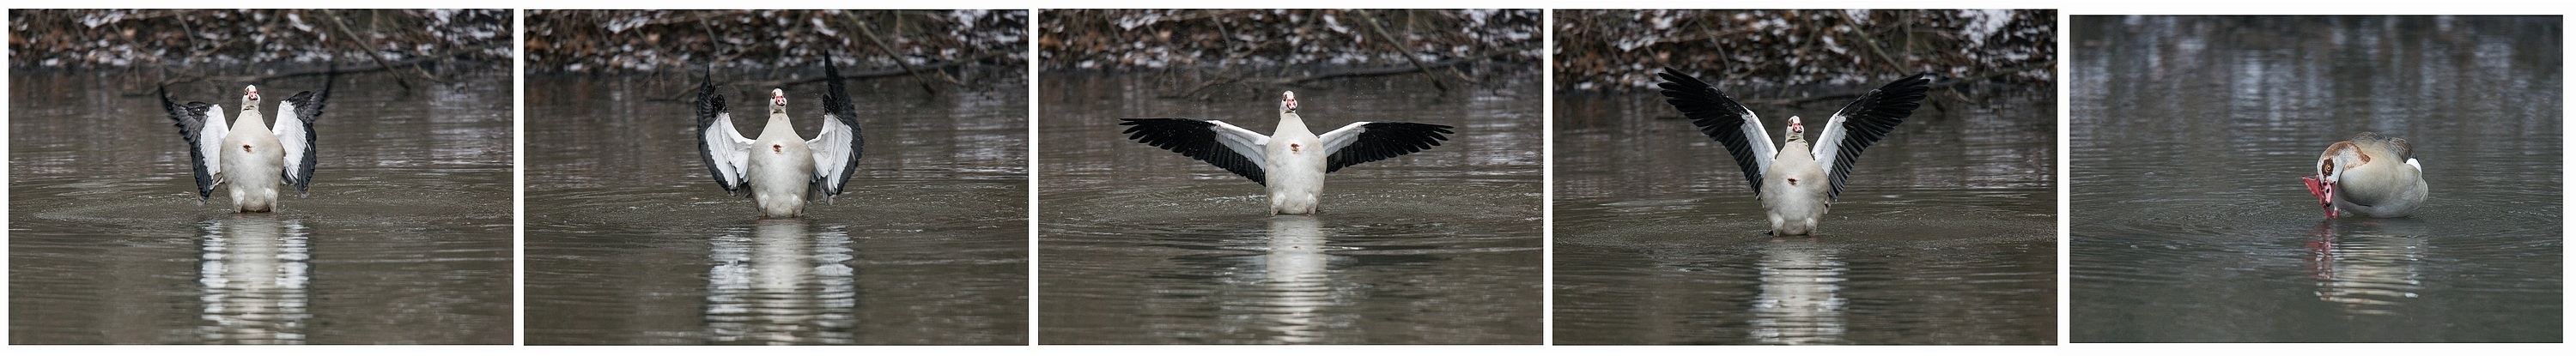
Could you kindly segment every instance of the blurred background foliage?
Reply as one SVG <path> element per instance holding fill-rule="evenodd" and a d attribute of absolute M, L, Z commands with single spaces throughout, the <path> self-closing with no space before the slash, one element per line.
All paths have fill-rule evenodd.
<path fill-rule="evenodd" d="M 10 66 L 20 68 L 92 69 L 130 67 L 255 67 L 272 72 L 284 67 L 318 67 L 329 61 L 345 66 L 383 63 L 398 68 L 403 64 L 452 59 L 501 62 L 512 58 L 511 12 L 504 9 L 342 10 L 263 9 L 259 10 L 40 10 L 12 9 L 9 40 Z"/>
<path fill-rule="evenodd" d="M 529 10 L 526 70 L 537 72 L 607 74 L 696 70 L 695 66 L 712 63 L 724 67 L 771 68 L 815 65 L 828 53 L 848 71 L 874 69 L 911 70 L 980 63 L 1007 66 L 1025 66 L 1027 10 L 918 10 L 890 11 L 792 10 L 638 11 Z"/>
<path fill-rule="evenodd" d="M 1538 63 L 1542 13 L 1533 9 L 1404 10 L 1309 10 L 1048 10 L 1038 24 L 1041 65 L 1049 69 L 1094 69 L 1119 70 L 1240 66 L 1263 67 L 1304 66 L 1432 66 L 1493 60 Z"/>
<path fill-rule="evenodd" d="M 1747 11 L 1626 10 L 1560 10 L 1556 15 L 1555 82 L 1559 90 L 1620 92 L 1653 88 L 1653 73 L 1667 66 L 1696 74 L 1732 92 L 1738 87 L 1763 88 L 1816 84 L 1850 87 L 1872 86 L 1918 72 L 1934 72 L 1946 81 L 2001 82 L 2053 88 L 2057 33 L 2054 10 L 1771 10 Z"/>

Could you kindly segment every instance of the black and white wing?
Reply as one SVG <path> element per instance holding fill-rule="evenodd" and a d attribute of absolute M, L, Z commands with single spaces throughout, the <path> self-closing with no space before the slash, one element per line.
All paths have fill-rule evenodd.
<path fill-rule="evenodd" d="M 716 182 L 731 194 L 739 196 L 746 195 L 750 192 L 742 188 L 747 179 L 750 150 L 753 140 L 743 137 L 736 129 L 725 109 L 724 99 L 710 81 L 702 82 L 696 109 L 700 138 L 700 150 L 704 163 Z"/>
<path fill-rule="evenodd" d="M 1777 154 L 1778 147 L 1773 144 L 1766 130 L 1756 115 L 1709 84 L 1670 68 L 1666 68 L 1658 75 L 1665 81 L 1659 84 L 1668 103 L 1676 107 L 1706 135 L 1720 142 L 1730 152 L 1756 194 L 1762 191 L 1763 177 Z"/>
<path fill-rule="evenodd" d="M 321 115 L 332 86 L 332 77 L 326 77 L 325 86 L 318 92 L 308 91 L 295 94 L 281 103 L 275 133 L 285 151 L 283 176 L 286 182 L 298 188 L 298 194 L 302 195 L 308 190 L 316 163 L 318 152 L 315 145 L 317 137 L 311 126 Z"/>
<path fill-rule="evenodd" d="M 1864 149 L 1882 139 L 1915 110 L 1926 97 L 1932 74 L 1922 73 L 1899 80 L 1868 93 L 1836 112 L 1817 139 L 1817 149 L 1813 152 L 1820 166 L 1826 169 L 1831 182 L 1828 200 L 1837 197 L 1856 159 Z"/>
<path fill-rule="evenodd" d="M 1265 160 L 1263 150 L 1270 137 L 1216 120 L 1204 120 L 1185 118 L 1125 118 L 1119 125 L 1132 126 L 1124 131 L 1133 140 L 1177 153 L 1212 164 L 1266 186 L 1262 164 Z"/>
<path fill-rule="evenodd" d="M 181 136 L 189 142 L 190 161 L 201 204 L 210 196 L 214 185 L 220 182 L 221 174 L 218 154 L 224 137 L 229 133 L 226 120 L 219 105 L 200 102 L 190 102 L 184 105 L 175 103 L 170 100 L 165 88 L 160 88 L 159 93 L 164 109 L 175 122 Z"/>
<path fill-rule="evenodd" d="M 862 151 L 863 140 L 855 110 L 837 69 L 826 59 L 826 67 L 828 82 L 828 90 L 822 101 L 824 109 L 823 127 L 817 137 L 807 141 L 813 155 L 816 177 L 814 183 L 827 200 L 841 193 L 854 172 Z"/>
<path fill-rule="evenodd" d="M 1319 138 L 1327 154 L 1327 172 L 1333 172 L 1348 166 L 1381 160 L 1425 150 L 1440 145 L 1440 141 L 1446 140 L 1445 134 L 1451 134 L 1451 126 L 1430 124 L 1398 122 L 1356 122 L 1323 134 Z"/>

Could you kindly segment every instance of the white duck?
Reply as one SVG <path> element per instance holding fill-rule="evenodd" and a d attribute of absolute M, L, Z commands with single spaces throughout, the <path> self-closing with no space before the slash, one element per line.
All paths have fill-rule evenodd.
<path fill-rule="evenodd" d="M 171 101 L 165 87 L 158 89 L 162 104 L 179 129 L 180 135 L 189 142 L 191 162 L 201 204 L 213 194 L 215 184 L 226 184 L 236 212 L 270 212 L 276 209 L 281 184 L 294 186 L 300 196 L 308 190 L 316 162 L 315 134 L 309 127 L 320 115 L 330 91 L 332 78 L 327 76 L 324 88 L 318 92 L 300 92 L 281 102 L 278 111 L 278 123 L 272 132 L 258 110 L 262 98 L 255 85 L 244 87 L 238 120 L 227 126 L 220 105 L 198 102 L 178 104 Z"/>
<path fill-rule="evenodd" d="M 1131 127 L 1124 131 L 1133 140 L 1204 161 L 1268 187 L 1272 214 L 1311 214 L 1316 211 L 1325 174 L 1353 165 L 1385 159 L 1425 150 L 1440 144 L 1452 126 L 1399 122 L 1356 122 L 1318 136 L 1308 131 L 1297 112 L 1298 103 L 1293 92 L 1283 92 L 1279 110 L 1280 122 L 1272 135 L 1264 135 L 1216 120 L 1181 118 L 1126 118 L 1119 124 Z"/>
<path fill-rule="evenodd" d="M 2412 157 L 2412 145 L 2404 139 L 2363 132 L 2346 141 L 2334 143 L 2322 153 L 2313 176 L 2301 177 L 2313 196 L 2317 197 L 2328 219 L 2337 218 L 2348 212 L 2376 218 L 2388 218 L 2409 216 L 2417 211 L 2425 200 L 2429 187 L 2423 178 L 2420 163 Z"/>
<path fill-rule="evenodd" d="M 1929 89 L 1930 73 L 1913 75 L 1868 92 L 1835 113 L 1816 142 L 1821 143 L 1812 153 L 1799 117 L 1790 117 L 1784 144 L 1775 149 L 1758 117 L 1711 85 L 1670 68 L 1664 69 L 1660 86 L 1667 101 L 1685 114 L 1703 133 L 1723 144 L 1736 160 L 1767 212 L 1774 236 L 1814 235 L 1818 222 L 1838 196 L 1860 152 L 1881 139 L 1919 107 Z"/>
<path fill-rule="evenodd" d="M 797 135 L 786 113 L 787 98 L 781 89 L 773 89 L 766 123 L 758 139 L 744 138 L 734 127 L 723 100 L 710 79 L 702 84 L 696 112 L 700 131 L 700 149 L 703 161 L 715 180 L 732 195 L 750 195 L 765 218 L 792 218 L 801 216 L 807 201 L 819 196 L 827 201 L 841 193 L 855 169 L 863 144 L 854 110 L 836 68 L 826 60 L 828 91 L 823 98 L 824 124 L 816 139 L 805 140 Z"/>

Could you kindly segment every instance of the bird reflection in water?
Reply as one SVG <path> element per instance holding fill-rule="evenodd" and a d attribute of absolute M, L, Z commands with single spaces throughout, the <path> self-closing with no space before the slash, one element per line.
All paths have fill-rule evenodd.
<path fill-rule="evenodd" d="M 710 257 L 714 264 L 709 273 L 709 290 L 705 313 L 708 342 L 722 344 L 848 344 L 854 341 L 856 290 L 854 282 L 855 270 L 844 262 L 853 259 L 850 236 L 840 230 L 809 234 L 806 222 L 799 220 L 760 220 L 747 237 L 739 232 L 714 237 Z"/>
<path fill-rule="evenodd" d="M 1245 321 L 1269 332 L 1268 341 L 1273 343 L 1294 344 L 1323 342 L 1330 328 L 1337 323 L 1332 317 L 1321 313 L 1323 308 L 1333 304 L 1334 290 L 1331 276 L 1327 271 L 1331 256 L 1325 253 L 1327 238 L 1321 231 L 1319 222 L 1314 216 L 1296 215 L 1271 216 L 1265 252 L 1257 261 L 1262 265 L 1260 278 L 1251 282 L 1255 298 L 1227 302 L 1229 309 L 1249 311 L 1249 318 L 1228 318 Z"/>
<path fill-rule="evenodd" d="M 200 338 L 210 343 L 261 344 L 303 344 L 306 339 L 306 320 L 310 317 L 307 285 L 310 280 L 309 245 L 305 227 L 295 220 L 284 220 L 269 214 L 237 215 L 201 221 L 199 280 L 203 305 L 200 319 L 206 322 L 198 328 Z"/>
<path fill-rule="evenodd" d="M 1847 302 L 1839 293 L 1840 276 L 1846 271 L 1844 263 L 1835 259 L 1834 251 L 1820 245 L 1812 238 L 1776 239 L 1763 250 L 1756 267 L 1760 275 L 1760 291 L 1753 304 L 1750 337 L 1754 342 L 1768 344 L 1823 344 L 1838 343 L 1845 330 L 1843 313 Z"/>
<path fill-rule="evenodd" d="M 2349 316 L 2375 316 L 2396 315 L 2396 310 L 2406 300 L 2417 298 L 2422 285 L 2417 266 L 2421 259 L 2422 234 L 2402 233 L 2392 234 L 2390 230 L 2412 226 L 2398 221 L 2360 221 L 2350 222 L 2331 220 L 2321 223 L 2307 246 L 2310 253 L 2308 268 L 2309 276 L 2317 281 L 2316 296 L 2321 300 L 2336 304 Z"/>

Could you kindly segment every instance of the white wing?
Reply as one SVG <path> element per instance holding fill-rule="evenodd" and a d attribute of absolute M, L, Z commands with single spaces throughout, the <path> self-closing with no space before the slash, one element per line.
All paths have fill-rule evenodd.
<path fill-rule="evenodd" d="M 825 63 L 828 88 L 822 100 L 824 111 L 823 126 L 817 137 L 806 142 L 814 159 L 814 178 L 811 185 L 819 190 L 827 202 L 833 197 L 841 193 L 854 172 L 862 153 L 863 138 L 859 129 L 856 111 L 836 66 L 828 58 Z"/>
<path fill-rule="evenodd" d="M 845 185 L 855 170 L 856 163 L 860 157 L 863 140 L 855 126 L 856 119 L 834 114 L 826 113 L 824 117 L 823 128 L 816 138 L 806 141 L 812 153 L 816 177 L 815 181 L 822 189 L 826 197 L 841 194 Z"/>
<path fill-rule="evenodd" d="M 1726 96 L 1712 85 L 1671 68 L 1665 68 L 1658 76 L 1664 80 L 1659 86 L 1668 103 L 1684 113 L 1703 134 L 1721 143 L 1728 151 L 1744 175 L 1753 191 L 1758 193 L 1770 166 L 1776 157 L 1778 148 L 1770 139 L 1759 118 L 1752 111 Z"/>
<path fill-rule="evenodd" d="M 1269 136 L 1253 131 L 1232 125 L 1219 120 L 1208 120 L 1215 125 L 1213 130 L 1219 142 L 1231 150 L 1254 162 L 1267 162 L 1264 152 Z"/>
<path fill-rule="evenodd" d="M 1184 118 L 1124 118 L 1120 124 L 1129 128 L 1124 131 L 1130 139 L 1206 162 L 1261 184 L 1266 184 L 1266 174 L 1263 167 L 1265 160 L 1263 149 L 1270 137 L 1219 121 Z"/>
<path fill-rule="evenodd" d="M 717 113 L 713 119 L 702 123 L 701 134 L 701 151 L 703 159 L 720 185 L 731 193 L 738 194 L 747 194 L 747 190 L 742 189 L 746 180 L 750 154 L 749 147 L 753 145 L 753 140 L 742 136 L 734 127 L 729 114 Z"/>
<path fill-rule="evenodd" d="M 202 160 L 196 163 L 205 168 L 205 173 L 220 182 L 221 172 L 220 156 L 224 139 L 229 133 L 227 117 L 222 114 L 224 108 L 219 105 L 214 105 L 205 114 L 206 120 L 200 130 L 196 133 L 195 142 L 198 150 L 203 154 Z"/>
<path fill-rule="evenodd" d="M 1401 122 L 1363 122 L 1353 123 L 1326 133 L 1319 137 L 1328 156 L 1327 172 L 1334 172 L 1341 168 L 1422 151 L 1438 145 L 1451 131 L 1452 126 Z"/>
<path fill-rule="evenodd" d="M 200 102 L 190 102 L 184 105 L 171 101 L 164 86 L 156 90 L 163 107 L 178 129 L 178 133 L 187 141 L 190 154 L 189 162 L 201 204 L 212 194 L 212 186 L 221 181 L 220 156 L 222 141 L 229 131 L 219 105 Z"/>
<path fill-rule="evenodd" d="M 311 131 L 306 127 L 310 118 L 299 115 L 298 106 L 293 100 L 281 102 L 278 113 L 279 117 L 275 126 L 275 134 L 284 151 L 284 174 L 286 184 L 298 186 L 300 194 L 308 186 L 313 168 L 311 161 L 315 159 Z"/>
<path fill-rule="evenodd" d="M 1926 96 L 1930 75 L 1926 73 L 1908 77 L 1871 91 L 1836 112 L 1817 139 L 1813 153 L 1820 166 L 1827 171 L 1831 186 L 1828 199 L 1838 197 L 1857 157 L 1862 151 L 1887 135 L 1916 109 Z"/>
<path fill-rule="evenodd" d="M 301 92 L 281 101 L 275 133 L 285 153 L 283 178 L 287 184 L 295 186 L 299 195 L 304 194 L 310 184 L 318 153 L 314 146 L 316 138 L 310 126 L 322 115 L 336 75 L 334 70 L 325 80 L 322 90 Z"/>

